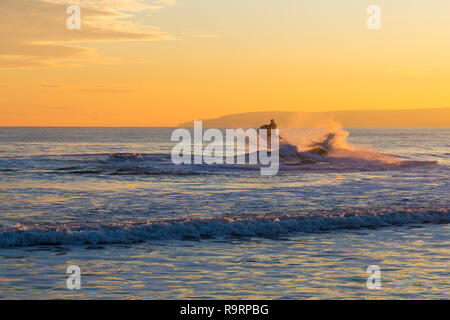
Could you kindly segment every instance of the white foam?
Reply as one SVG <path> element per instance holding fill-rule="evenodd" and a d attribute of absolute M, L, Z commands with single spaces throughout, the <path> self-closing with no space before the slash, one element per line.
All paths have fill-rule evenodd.
<path fill-rule="evenodd" d="M 189 220 L 181 220 L 161 222 L 148 222 L 136 221 L 95 225 L 86 224 L 54 226 L 44 225 L 0 227 L 0 247 L 44 245 L 71 245 L 94 244 L 134 243 L 151 240 L 175 240 L 221 238 L 237 236 L 244 237 L 263 237 L 284 236 L 294 233 L 313 233 L 317 232 L 347 229 L 376 228 L 416 223 L 450 223 L 450 212 L 448 208 L 440 208 L 431 210 L 422 209 L 386 210 L 379 212 L 360 212 L 337 214 L 324 213 L 317 215 L 291 215 L 264 217 L 226 218 L 209 218 Z"/>

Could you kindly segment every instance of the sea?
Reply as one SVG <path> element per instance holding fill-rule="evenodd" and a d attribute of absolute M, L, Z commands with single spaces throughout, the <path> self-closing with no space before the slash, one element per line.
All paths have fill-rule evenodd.
<path fill-rule="evenodd" d="M 278 174 L 264 177 L 256 165 L 187 164 L 175 165 L 171 159 L 171 151 L 176 143 L 170 139 L 175 128 L 116 128 L 0 127 L 0 299 L 450 299 L 450 128 L 357 128 L 343 129 L 346 147 L 338 147 L 322 158 L 295 163 L 291 160 L 281 163 Z M 295 133 L 285 133 L 299 150 L 320 137 L 311 138 L 311 130 L 298 129 Z M 71 265 L 78 267 L 80 288 L 69 287 Z M 368 285 L 372 278 L 374 265 L 379 271 L 379 286 Z"/>

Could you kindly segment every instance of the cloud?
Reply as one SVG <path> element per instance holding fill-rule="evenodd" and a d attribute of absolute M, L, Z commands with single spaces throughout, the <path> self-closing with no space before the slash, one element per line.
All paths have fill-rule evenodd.
<path fill-rule="evenodd" d="M 427 78 L 434 77 L 434 75 L 425 73 L 420 71 L 407 71 L 409 72 L 405 72 L 400 75 L 401 77 L 412 78 Z"/>
<path fill-rule="evenodd" d="M 54 111 L 58 111 L 63 110 L 61 111 L 70 110 L 76 110 L 78 109 L 74 107 L 64 106 L 43 106 L 42 109 L 50 110 Z"/>
<path fill-rule="evenodd" d="M 80 45 L 83 43 L 105 41 L 142 40 L 140 41 L 171 39 L 171 36 L 156 27 L 132 21 L 135 13 L 150 13 L 177 3 L 172 0 L 157 0 L 149 1 L 127 0 L 98 0 L 72 1 L 60 0 L 0 0 L 0 10 L 2 17 L 0 21 L 0 38 L 2 42 L 0 49 L 0 68 L 31 68 L 75 65 L 99 58 L 95 49 L 90 48 Z M 81 30 L 69 30 L 66 26 L 66 21 L 69 16 L 66 12 L 67 5 L 79 4 L 81 11 L 82 25 Z"/>
<path fill-rule="evenodd" d="M 42 83 L 41 82 L 40 87 L 47 88 L 59 88 L 63 86 L 59 84 L 46 83 Z"/>
<path fill-rule="evenodd" d="M 184 33 L 181 35 L 193 38 L 212 39 L 217 38 L 218 38 L 218 35 L 216 34 L 186 34 Z"/>
<path fill-rule="evenodd" d="M 106 88 L 106 87 L 104 88 L 85 89 L 81 89 L 80 91 L 91 93 L 113 93 L 118 94 L 131 93 L 135 91 L 135 90 L 130 89 L 116 88 Z"/>

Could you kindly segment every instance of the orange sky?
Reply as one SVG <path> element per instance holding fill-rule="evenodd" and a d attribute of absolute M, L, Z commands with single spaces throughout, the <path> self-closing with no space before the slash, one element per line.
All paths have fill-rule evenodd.
<path fill-rule="evenodd" d="M 209 118 L 232 113 L 258 111 L 313 111 L 365 109 L 433 108 L 450 106 L 450 32 L 449 24 L 450 2 L 445 0 L 420 0 L 376 1 L 382 11 L 382 30 L 368 30 L 366 26 L 366 9 L 372 2 L 356 0 L 339 1 L 331 0 L 301 1 L 289 0 L 156 0 L 150 1 L 128 0 L 71 0 L 1 0 L 0 38 L 2 45 L 0 51 L 0 125 L 101 126 L 170 126 L 193 119 Z M 77 3 L 82 9 L 82 30 L 67 30 L 66 25 L 66 6 Z"/>

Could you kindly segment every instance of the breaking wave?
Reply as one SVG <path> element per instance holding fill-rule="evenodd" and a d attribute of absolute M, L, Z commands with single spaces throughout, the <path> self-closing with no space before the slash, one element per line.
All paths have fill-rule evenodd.
<path fill-rule="evenodd" d="M 392 170 L 410 168 L 424 168 L 433 167 L 438 165 L 438 161 L 420 161 L 412 159 L 402 159 L 396 156 L 353 145 L 347 142 L 349 133 L 342 128 L 338 123 L 333 123 L 326 128 L 303 130 L 297 131 L 294 133 L 284 129 L 281 134 L 279 153 L 281 163 L 286 166 L 294 167 L 297 169 L 311 169 L 318 170 L 322 169 L 331 170 L 360 170 L 367 171 Z"/>
<path fill-rule="evenodd" d="M 96 224 L 32 225 L 20 225 L 0 227 L 0 247 L 16 247 L 45 245 L 115 244 L 136 243 L 154 240 L 187 240 L 216 239 L 234 237 L 255 237 L 266 238 L 284 236 L 296 233 L 314 233 L 327 231 L 351 229 L 372 229 L 376 228 L 428 223 L 450 223 L 450 212 L 448 208 L 439 208 L 435 209 L 406 209 L 402 210 L 384 209 L 383 210 L 335 214 L 331 213 L 323 213 L 315 215 L 294 215 L 230 218 L 231 217 L 175 220 L 150 222 L 151 221 L 136 221 Z"/>
<path fill-rule="evenodd" d="M 280 131 L 280 144 L 279 148 L 280 162 L 280 171 L 300 171 L 304 170 L 323 171 L 372 171 L 438 167 L 439 162 L 404 158 L 353 145 L 347 142 L 349 133 L 335 122 L 325 128 L 296 129 L 292 132 L 287 129 Z M 207 174 L 224 174 L 259 169 L 259 165 L 193 164 L 176 165 L 171 162 L 171 153 L 119 153 L 56 155 L 48 155 L 24 157 L 0 157 L 0 172 L 12 174 L 19 171 L 40 171 L 53 174 L 95 175 L 171 176 L 177 176 Z M 246 153 L 244 162 L 249 163 L 250 154 Z"/>

